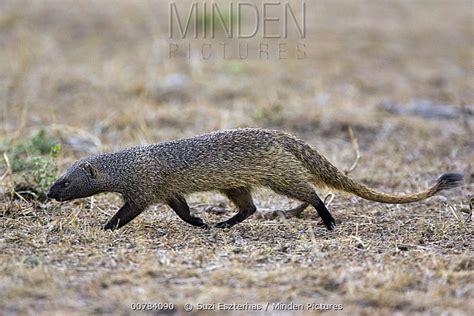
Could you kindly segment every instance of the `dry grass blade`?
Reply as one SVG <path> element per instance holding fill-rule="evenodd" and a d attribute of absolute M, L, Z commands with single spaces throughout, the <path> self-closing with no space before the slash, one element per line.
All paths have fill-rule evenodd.
<path fill-rule="evenodd" d="M 357 166 L 361 158 L 358 142 L 357 138 L 355 137 L 351 126 L 349 126 L 348 129 L 349 136 L 354 149 L 355 157 L 354 161 L 350 167 L 344 171 L 345 175 L 347 175 L 351 173 Z"/>

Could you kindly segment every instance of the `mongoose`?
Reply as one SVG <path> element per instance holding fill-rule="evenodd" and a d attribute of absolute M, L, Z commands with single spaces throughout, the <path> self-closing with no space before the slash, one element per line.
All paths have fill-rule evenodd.
<path fill-rule="evenodd" d="M 415 202 L 431 197 L 440 191 L 450 189 L 462 184 L 463 174 L 450 173 L 442 175 L 433 186 L 419 193 L 401 196 L 378 192 L 348 177 L 340 171 L 315 149 L 300 139 L 281 131 L 251 128 L 218 131 L 194 137 L 143 146 L 139 146 L 112 153 L 105 153 L 78 160 L 50 187 L 47 197 L 62 201 L 86 197 L 102 192 L 116 192 L 123 195 L 125 203 L 103 228 L 108 229 L 120 228 L 136 217 L 152 203 L 163 202 L 169 205 L 181 219 L 190 224 L 201 227 L 209 227 L 199 218 L 191 215 L 185 196 L 190 193 L 204 191 L 220 191 L 232 201 L 238 209 L 238 213 L 229 219 L 214 225 L 220 228 L 230 227 L 244 220 L 256 211 L 251 194 L 253 189 L 259 187 L 267 187 L 278 193 L 312 205 L 316 210 L 327 228 L 331 231 L 335 226 L 335 221 L 323 202 L 316 193 L 313 186 L 324 186 L 352 193 L 368 200 L 394 204 Z"/>

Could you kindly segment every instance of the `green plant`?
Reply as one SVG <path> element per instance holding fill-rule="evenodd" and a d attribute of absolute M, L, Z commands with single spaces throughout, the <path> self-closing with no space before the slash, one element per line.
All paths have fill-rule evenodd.
<path fill-rule="evenodd" d="M 37 133 L 26 141 L 20 141 L 16 143 L 10 143 L 6 152 L 11 165 L 11 170 L 13 173 L 22 171 L 31 168 L 30 157 L 48 155 L 54 151 L 58 152 L 60 148 L 58 143 L 54 140 L 48 137 L 44 128 L 40 128 Z"/>
<path fill-rule="evenodd" d="M 25 263 L 26 263 L 31 267 L 33 268 L 36 267 L 40 264 L 40 259 L 36 256 L 32 256 L 30 257 L 25 259 Z"/>
<path fill-rule="evenodd" d="M 39 131 L 26 141 L 20 141 L 16 143 L 11 143 L 7 148 L 6 152 L 12 173 L 17 174 L 27 182 L 19 185 L 15 185 L 15 189 L 16 193 L 27 192 L 39 199 L 44 199 L 46 196 L 46 192 L 49 187 L 54 181 L 58 170 L 56 161 L 55 160 L 61 148 L 60 144 L 47 136 L 44 128 L 41 128 Z"/>
<path fill-rule="evenodd" d="M 237 75 L 241 73 L 242 69 L 242 65 L 239 61 L 235 60 L 231 60 L 227 62 L 226 61 L 224 69 L 225 71 L 225 72 L 231 75 Z"/>
<path fill-rule="evenodd" d="M 47 158 L 41 157 L 31 157 L 31 169 L 27 172 L 31 175 L 33 182 L 35 191 L 43 197 L 45 193 L 54 181 L 56 177 L 57 171 L 57 165 L 54 160 L 48 157 Z"/>
<path fill-rule="evenodd" d="M 31 144 L 30 148 L 33 153 L 46 154 L 48 154 L 55 150 L 56 150 L 57 153 L 58 148 L 59 150 L 57 142 L 52 139 L 47 137 L 45 128 L 42 128 L 38 131 L 39 132 L 32 137 L 31 136 L 30 143 Z"/>

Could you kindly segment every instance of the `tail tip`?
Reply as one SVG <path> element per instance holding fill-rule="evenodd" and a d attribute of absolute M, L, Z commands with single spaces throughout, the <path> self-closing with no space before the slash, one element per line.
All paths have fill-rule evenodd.
<path fill-rule="evenodd" d="M 447 190 L 457 187 L 461 186 L 463 184 L 464 180 L 464 174 L 458 173 L 446 173 L 441 176 L 437 181 L 437 183 L 438 191 Z"/>

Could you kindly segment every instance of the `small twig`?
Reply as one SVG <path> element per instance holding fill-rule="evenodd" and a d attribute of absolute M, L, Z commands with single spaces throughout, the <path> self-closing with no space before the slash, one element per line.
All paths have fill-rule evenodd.
<path fill-rule="evenodd" d="M 464 102 L 462 102 L 461 105 L 461 113 L 464 114 L 459 117 L 463 120 L 462 121 L 463 125 L 468 134 L 466 135 L 472 134 L 471 125 L 470 127 L 469 118 L 469 110 Z"/>
<path fill-rule="evenodd" d="M 28 202 L 27 201 L 20 193 L 13 190 L 12 193 L 12 198 L 13 200 L 13 195 L 15 195 L 24 202 Z"/>
<path fill-rule="evenodd" d="M 327 207 L 328 206 L 331 204 L 335 197 L 335 194 L 331 192 L 329 194 L 328 193 L 324 199 L 324 203 Z"/>
<path fill-rule="evenodd" d="M 91 196 L 90 199 L 90 205 L 89 210 L 92 211 L 94 207 L 94 196 Z"/>
<path fill-rule="evenodd" d="M 79 209 L 75 212 L 71 213 L 72 214 L 68 216 L 68 219 L 70 219 L 68 223 L 69 225 L 73 223 L 76 219 L 77 221 L 78 216 L 81 211 L 81 208 L 77 208 Z"/>
<path fill-rule="evenodd" d="M 457 214 L 455 210 L 451 205 L 447 205 L 447 206 L 451 211 L 455 217 L 459 222 L 461 222 L 460 219 Z"/>
<path fill-rule="evenodd" d="M 349 134 L 355 153 L 355 159 L 353 163 L 350 168 L 345 170 L 343 174 L 347 175 L 353 171 L 357 166 L 361 157 L 359 149 L 357 137 L 356 139 L 355 137 L 351 126 L 349 126 L 348 129 Z"/>
<path fill-rule="evenodd" d="M 9 173 L 8 169 L 6 172 L 5 170 L 5 173 L 0 177 L 0 181 L 4 181 L 3 180 Z"/>
<path fill-rule="evenodd" d="M 10 162 L 6 152 L 4 152 L 3 155 L 7 169 L 5 173 L 2 177 L 2 181 L 4 177 L 4 176 L 9 178 L 8 185 L 8 190 L 10 194 L 10 200 L 13 200 L 14 192 L 14 186 L 12 176 L 13 178 L 13 174 Z"/>
<path fill-rule="evenodd" d="M 25 201 L 27 200 L 23 198 L 22 195 L 29 195 L 35 198 L 36 199 L 38 199 L 38 195 L 35 192 L 27 190 L 22 190 L 24 191 L 15 191 L 15 193 L 17 196 L 21 196 L 24 201 Z"/>
<path fill-rule="evenodd" d="M 100 213 L 105 215 L 107 216 L 111 215 L 107 212 L 105 211 L 100 207 L 98 206 L 96 207 Z"/>
<path fill-rule="evenodd" d="M 355 228 L 355 234 L 350 236 L 349 237 L 357 241 L 357 243 L 356 248 L 361 249 L 368 249 L 368 244 L 364 243 L 360 237 L 359 236 L 359 225 L 360 224 L 356 223 Z"/>
<path fill-rule="evenodd" d="M 452 212 L 454 216 L 461 226 L 461 227 L 467 231 L 468 231 L 468 227 L 467 229 L 466 224 L 464 221 L 462 221 L 456 210 L 452 205 L 448 204 L 445 206 Z"/>
<path fill-rule="evenodd" d="M 297 217 L 301 215 L 301 213 L 310 205 L 307 203 L 303 203 L 291 209 L 285 210 L 276 210 L 270 209 L 260 208 L 258 214 L 260 218 L 266 220 L 270 220 L 274 219 L 278 217 L 283 218 Z"/>
<path fill-rule="evenodd" d="M 308 224 L 308 228 L 307 230 L 311 240 L 311 242 L 313 246 L 312 251 L 315 252 L 318 250 L 318 244 L 314 230 L 314 226 L 309 223 Z"/>

